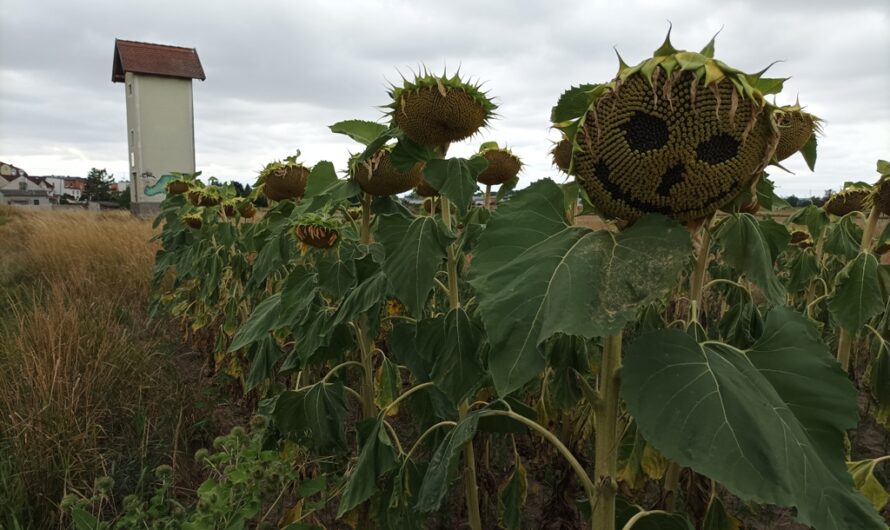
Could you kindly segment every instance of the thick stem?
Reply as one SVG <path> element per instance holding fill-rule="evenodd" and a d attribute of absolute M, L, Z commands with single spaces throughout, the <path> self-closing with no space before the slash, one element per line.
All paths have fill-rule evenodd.
<path fill-rule="evenodd" d="M 475 455 L 473 441 L 471 440 L 464 446 L 464 459 L 465 471 L 464 476 L 465 496 L 469 522 L 469 527 L 473 530 L 482 530 L 481 514 L 479 507 L 478 487 L 476 476 L 476 468 Z M 459 418 L 463 419 L 466 415 L 469 408 L 467 402 L 466 400 L 459 405 Z"/>
<path fill-rule="evenodd" d="M 367 326 L 368 319 L 366 315 L 362 315 L 355 326 L 356 338 L 360 349 L 361 363 L 363 367 L 363 376 L 361 392 L 362 401 L 363 419 L 371 418 L 376 416 L 375 391 L 373 377 L 373 345 L 368 337 Z"/>
<path fill-rule="evenodd" d="M 845 372 L 849 371 L 851 348 L 852 350 L 852 338 L 850 334 L 846 329 L 842 327 L 839 334 L 838 344 L 837 359 Z"/>
<path fill-rule="evenodd" d="M 867 251 L 871 250 L 874 235 L 880 215 L 879 206 L 874 205 L 867 219 L 861 242 L 861 251 Z"/>
<path fill-rule="evenodd" d="M 679 490 L 679 483 L 681 466 L 675 462 L 671 462 L 665 474 L 664 481 L 664 505 L 666 510 L 670 512 L 674 511 L 676 507 L 677 494 Z"/>
<path fill-rule="evenodd" d="M 360 242 L 367 245 L 371 242 L 370 223 L 371 195 L 363 192 L 361 201 L 362 211 L 360 237 Z"/>
<path fill-rule="evenodd" d="M 592 505 L 592 528 L 596 530 L 615 530 L 615 503 L 617 488 L 617 465 L 619 390 L 620 386 L 618 372 L 621 366 L 622 334 L 604 338 L 604 345 L 598 380 L 598 392 L 600 400 L 596 408 L 595 425 L 595 468 L 596 480 L 595 495 Z"/>
<path fill-rule="evenodd" d="M 690 279 L 690 321 L 698 323 L 702 297 L 705 273 L 707 268 L 710 244 L 710 238 L 709 221 L 704 224 L 701 241 L 696 258 L 696 266 Z"/>
<path fill-rule="evenodd" d="M 484 207 L 485 209 L 490 211 L 491 209 L 490 199 L 491 195 L 491 185 L 486 185 L 486 187 L 484 195 Z"/>

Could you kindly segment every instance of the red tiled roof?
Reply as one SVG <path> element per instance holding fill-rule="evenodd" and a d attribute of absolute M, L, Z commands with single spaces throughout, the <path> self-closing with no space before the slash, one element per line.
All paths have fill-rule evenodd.
<path fill-rule="evenodd" d="M 164 76 L 205 80 L 206 78 L 196 50 L 192 48 L 179 47 L 150 43 L 139 42 L 116 39 L 115 44 L 112 79 L 113 82 L 123 82 L 126 72 Z"/>

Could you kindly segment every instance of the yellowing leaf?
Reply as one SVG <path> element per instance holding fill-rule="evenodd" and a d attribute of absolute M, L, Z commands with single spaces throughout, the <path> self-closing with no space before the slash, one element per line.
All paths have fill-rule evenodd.
<path fill-rule="evenodd" d="M 856 487 L 872 504 L 877 510 L 881 510 L 887 503 L 890 498 L 890 494 L 887 490 L 878 480 L 874 474 L 875 467 L 880 459 L 873 459 L 851 462 L 847 462 L 847 468 L 853 478 L 854 483 Z"/>
<path fill-rule="evenodd" d="M 283 527 L 289 525 L 289 524 L 298 522 L 302 517 L 302 511 L 303 507 L 304 499 L 299 499 L 291 508 L 287 510 L 279 523 L 279 527 Z"/>
<path fill-rule="evenodd" d="M 650 444 L 646 443 L 642 454 L 641 467 L 646 474 L 651 478 L 657 480 L 663 478 L 669 465 L 669 461 Z"/>

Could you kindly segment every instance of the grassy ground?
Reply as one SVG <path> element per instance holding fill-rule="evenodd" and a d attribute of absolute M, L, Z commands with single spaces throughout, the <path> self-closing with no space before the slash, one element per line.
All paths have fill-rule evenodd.
<path fill-rule="evenodd" d="M 149 323 L 146 312 L 154 249 L 148 242 L 152 235 L 150 223 L 125 214 L 100 214 L 89 212 L 29 212 L 0 209 L 0 349 L 0 503 L 0 528 L 58 528 L 58 501 L 70 490 L 89 489 L 98 476 L 111 475 L 120 491 L 134 492 L 143 487 L 145 470 L 162 463 L 175 464 L 189 434 L 183 426 L 194 424 L 193 386 L 186 384 L 169 345 L 170 332 L 164 323 Z"/>

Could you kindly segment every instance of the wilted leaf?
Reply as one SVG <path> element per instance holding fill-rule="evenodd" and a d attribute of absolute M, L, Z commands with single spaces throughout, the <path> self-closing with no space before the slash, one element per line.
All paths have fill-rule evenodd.
<path fill-rule="evenodd" d="M 472 440 L 475 435 L 478 424 L 479 417 L 478 413 L 471 413 L 465 417 L 447 434 L 434 453 L 427 468 L 419 493 L 415 509 L 421 512 L 430 512 L 438 510 L 448 488 L 449 469 L 454 465 L 464 445 Z"/>
<path fill-rule="evenodd" d="M 788 264 L 789 274 L 786 289 L 792 293 L 797 293 L 806 290 L 809 286 L 811 282 L 819 273 L 819 267 L 816 258 L 811 252 L 801 251 L 795 254 Z"/>
<path fill-rule="evenodd" d="M 378 407 L 382 409 L 388 406 L 398 397 L 401 392 L 401 378 L 397 366 L 391 362 L 388 358 L 384 358 L 375 375 L 376 390 L 375 397 L 375 402 Z M 398 413 L 398 404 L 389 410 L 388 415 L 391 416 Z"/>
<path fill-rule="evenodd" d="M 458 404 L 480 387 L 485 375 L 478 352 L 482 344 L 483 334 L 481 327 L 470 319 L 464 308 L 451 309 L 446 315 L 443 324 L 442 340 L 434 352 L 434 362 L 431 373 L 431 378 L 440 390 L 448 396 L 454 404 Z"/>
<path fill-rule="evenodd" d="M 820 238 L 824 227 L 829 224 L 829 220 L 828 216 L 822 208 L 811 204 L 798 210 L 789 217 L 787 222 L 793 224 L 801 224 L 807 226 L 808 232 L 814 241 Z"/>
<path fill-rule="evenodd" d="M 671 329 L 640 336 L 628 349 L 622 374 L 622 395 L 645 438 L 670 459 L 718 481 L 741 498 L 797 508 L 799 521 L 819 529 L 880 528 L 881 518 L 856 490 L 843 462 L 844 431 L 855 426 L 858 419 L 855 389 L 820 339 L 813 325 L 801 315 L 783 307 L 770 311 L 764 333 L 749 350 L 743 351 L 714 341 L 699 344 L 688 335 Z"/>
<path fill-rule="evenodd" d="M 526 501 L 527 487 L 527 480 L 526 471 L 522 464 L 521 460 L 517 457 L 514 462 L 514 467 L 506 482 L 499 488 L 498 503 L 498 518 L 502 527 L 507 530 L 520 530 L 522 521 L 522 510 Z"/>
<path fill-rule="evenodd" d="M 658 511 L 653 511 L 649 512 L 645 512 L 634 522 L 626 524 L 622 530 L 694 530 L 694 526 L 689 521 L 686 516 L 678 513 L 669 513 Z"/>
<path fill-rule="evenodd" d="M 332 449 L 345 450 L 346 446 L 344 430 L 344 423 L 347 411 L 342 383 L 319 383 L 297 391 L 285 391 L 279 395 L 272 415 L 278 428 L 283 434 L 292 434 L 302 441 L 319 450 L 327 450 Z"/>
<path fill-rule="evenodd" d="M 869 459 L 852 462 L 847 462 L 847 466 L 856 487 L 871 503 L 876 510 L 881 510 L 887 503 L 890 498 L 890 494 L 875 476 L 875 467 L 879 459 Z"/>
<path fill-rule="evenodd" d="M 382 419 L 378 419 L 371 424 L 366 423 L 362 426 L 364 431 L 362 447 L 356 466 L 347 480 L 337 512 L 338 517 L 353 509 L 371 497 L 377 489 L 377 478 L 394 469 L 398 466 L 399 461 Z"/>
<path fill-rule="evenodd" d="M 834 285 L 834 292 L 828 303 L 828 307 L 834 317 L 847 331 L 856 336 L 865 324 L 874 316 L 880 313 L 884 307 L 878 276 L 878 261 L 872 253 L 862 252 L 845 266 L 835 278 Z"/>
<path fill-rule="evenodd" d="M 775 246 L 754 217 L 749 214 L 731 214 L 718 227 L 715 233 L 715 238 L 724 249 L 724 258 L 727 263 L 750 280 L 761 289 L 771 303 L 777 304 L 783 302 L 785 297 L 785 290 L 774 272 L 772 250 Z"/>
<path fill-rule="evenodd" d="M 862 230 L 855 222 L 856 213 L 843 217 L 839 222 L 830 224 L 827 229 L 824 250 L 826 253 L 851 259 L 855 258 L 860 252 L 861 248 Z"/>

